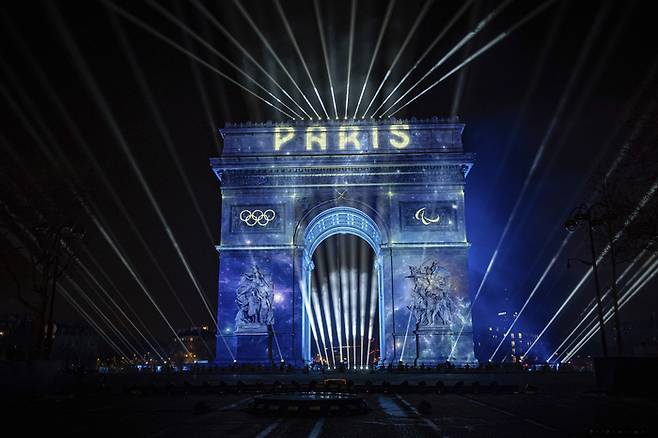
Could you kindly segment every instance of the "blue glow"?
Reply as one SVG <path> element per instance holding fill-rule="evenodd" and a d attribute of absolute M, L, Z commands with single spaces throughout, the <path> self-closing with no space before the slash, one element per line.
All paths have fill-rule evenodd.
<path fill-rule="evenodd" d="M 468 286 L 468 250 L 464 214 L 464 184 L 474 156 L 463 152 L 461 135 L 464 125 L 453 120 L 433 120 L 417 122 L 336 122 L 228 126 L 221 130 L 224 141 L 223 155 L 210 163 L 220 182 L 222 193 L 221 243 L 217 247 L 219 254 L 218 324 L 223 327 L 216 362 L 228 363 L 232 358 L 222 351 L 224 341 L 239 363 L 264 363 L 281 360 L 298 365 L 318 360 L 332 368 L 340 361 L 355 369 L 366 369 L 374 363 L 442 363 L 449 359 L 461 363 L 475 363 Z M 353 245 L 358 239 L 343 237 L 350 234 L 364 240 L 371 250 L 370 255 Z M 335 246 L 319 246 L 333 236 Z M 267 218 L 253 222 L 267 211 Z"/>

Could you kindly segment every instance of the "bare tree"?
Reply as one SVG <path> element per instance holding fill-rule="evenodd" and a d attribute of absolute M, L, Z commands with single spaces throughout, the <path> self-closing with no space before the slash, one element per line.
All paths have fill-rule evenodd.
<path fill-rule="evenodd" d="M 605 248 L 610 260 L 611 294 L 618 355 L 623 355 L 617 279 L 617 264 L 634 258 L 642 251 L 658 252 L 658 95 L 653 92 L 642 106 L 644 112 L 636 115 L 630 119 L 629 136 L 621 145 L 609 170 L 596 172 L 594 176 L 593 193 L 589 202 L 577 208 L 575 215 L 566 222 L 567 228 L 573 229 L 582 219 L 588 221 L 592 243 L 592 264 L 595 269 L 597 254 L 594 247 Z M 603 319 L 601 303 L 597 297 L 600 324 L 603 329 Z M 598 276 L 594 269 L 598 297 Z M 602 328 L 604 352 L 605 350 L 605 332 Z M 594 239 L 598 240 L 598 244 L 594 244 Z"/>
<path fill-rule="evenodd" d="M 8 166 L 0 169 L 0 236 L 7 244 L 6 249 L 0 252 L 0 257 L 3 269 L 7 272 L 15 287 L 14 297 L 33 315 L 33 343 L 30 358 L 48 358 L 51 351 L 54 332 L 53 321 L 57 283 L 74 259 L 76 244 L 83 235 L 79 220 L 80 204 L 77 197 L 57 175 L 50 172 L 43 173 L 40 178 Z M 17 268 L 25 258 L 28 262 L 30 274 L 26 279 Z"/>
<path fill-rule="evenodd" d="M 641 122 L 644 127 L 634 134 L 624 146 L 623 157 L 613 173 L 600 177 L 595 187 L 595 194 L 598 201 L 606 209 L 606 219 L 611 225 L 615 235 L 620 236 L 615 242 L 620 261 L 630 259 L 643 250 L 658 252 L 658 107 L 656 103 L 658 96 L 653 96 L 648 106 L 650 110 L 639 115 L 635 123 Z"/>

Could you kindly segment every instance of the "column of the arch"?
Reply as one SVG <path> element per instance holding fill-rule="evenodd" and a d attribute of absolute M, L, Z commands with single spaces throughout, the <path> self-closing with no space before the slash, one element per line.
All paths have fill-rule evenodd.
<path fill-rule="evenodd" d="M 392 268 L 392 251 L 390 247 L 386 247 L 381 249 L 381 262 L 380 277 L 381 281 L 380 294 L 380 338 L 381 358 L 380 363 L 385 364 L 392 363 L 397 360 L 398 351 L 396 345 L 396 333 L 395 326 L 398 313 L 395 307 L 396 306 L 393 283 L 393 278 L 391 274 Z"/>
<path fill-rule="evenodd" d="M 313 261 L 305 249 L 301 260 L 302 271 L 299 277 L 302 281 L 298 282 L 302 285 L 302 290 L 300 291 L 302 312 L 301 325 L 302 336 L 301 337 L 301 352 L 302 360 L 307 363 L 312 360 L 311 353 L 311 342 L 315 342 L 318 353 L 322 351 L 319 345 L 314 316 L 314 309 L 312 308 L 311 295 L 312 291 L 311 286 L 311 276 L 315 267 Z"/>

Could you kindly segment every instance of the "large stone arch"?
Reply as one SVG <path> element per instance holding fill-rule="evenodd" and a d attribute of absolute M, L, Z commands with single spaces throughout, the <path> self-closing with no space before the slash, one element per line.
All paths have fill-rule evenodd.
<path fill-rule="evenodd" d="M 379 331 L 380 352 L 385 353 L 385 323 L 384 310 L 387 295 L 385 291 L 386 286 L 383 267 L 384 261 L 382 245 L 382 233 L 379 226 L 372 218 L 362 211 L 353 207 L 345 206 L 337 206 L 323 210 L 310 220 L 304 228 L 302 243 L 303 247 L 301 264 L 302 268 L 302 300 L 304 304 L 302 314 L 302 359 L 310 362 L 311 338 L 311 329 L 309 319 L 307 315 L 310 311 L 309 296 L 311 289 L 311 274 L 314 267 L 312 257 L 315 250 L 322 241 L 334 235 L 341 234 L 353 234 L 365 240 L 373 249 L 375 256 L 375 264 L 374 268 L 377 272 L 378 282 L 378 295 Z"/>
<path fill-rule="evenodd" d="M 221 239 L 217 247 L 219 254 L 217 363 L 240 362 L 253 363 L 280 360 L 301 365 L 308 359 L 308 324 L 302 323 L 311 257 L 317 245 L 329 236 L 340 233 L 354 234 L 366 240 L 377 256 L 381 288 L 380 307 L 380 339 L 386 342 L 380 356 L 387 363 L 441 363 L 448 359 L 464 363 L 473 363 L 472 327 L 468 289 L 468 242 L 466 234 L 464 191 L 466 176 L 475 158 L 462 150 L 461 137 L 463 125 L 454 120 L 433 119 L 424 121 L 333 121 L 322 124 L 307 122 L 291 125 L 231 125 L 220 131 L 224 140 L 222 156 L 210 161 L 221 185 Z M 273 311 L 249 324 L 242 324 L 244 302 L 238 300 L 237 291 L 246 284 L 260 292 L 255 301 Z M 451 280 L 440 302 L 435 290 L 420 297 L 415 280 L 440 275 Z M 305 143 L 305 134 L 319 128 L 326 133 L 326 147 Z M 253 279 L 257 269 L 269 281 L 264 285 Z M 436 318 L 444 309 L 451 309 L 451 318 Z M 451 300 L 448 307 L 438 307 L 447 297 Z"/>

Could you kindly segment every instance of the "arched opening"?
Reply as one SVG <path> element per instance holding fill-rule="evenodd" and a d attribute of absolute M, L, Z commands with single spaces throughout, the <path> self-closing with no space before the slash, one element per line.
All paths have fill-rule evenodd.
<path fill-rule="evenodd" d="M 316 357 L 331 367 L 340 365 L 341 360 L 352 368 L 366 367 L 380 358 L 383 347 L 384 320 L 383 309 L 384 291 L 382 245 L 382 237 L 379 227 L 366 213 L 351 207 L 341 206 L 325 210 L 308 223 L 303 234 L 302 289 L 303 308 L 302 317 L 302 357 L 308 364 Z M 351 349 L 348 357 L 348 345 Z"/>
<path fill-rule="evenodd" d="M 311 345 L 311 356 L 314 362 L 321 362 L 333 368 L 342 365 L 354 369 L 364 369 L 379 361 L 380 355 L 379 310 L 379 287 L 378 271 L 375 267 L 376 257 L 374 250 L 364 239 L 355 234 L 333 234 L 321 242 L 312 254 L 313 270 L 311 277 L 310 306 L 316 335 Z"/>

